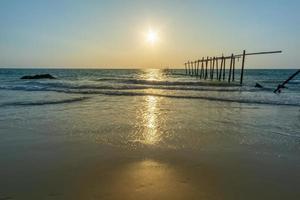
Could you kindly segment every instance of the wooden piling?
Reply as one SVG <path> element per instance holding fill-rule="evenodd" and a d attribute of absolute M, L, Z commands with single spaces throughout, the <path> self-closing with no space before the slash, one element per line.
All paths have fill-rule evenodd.
<path fill-rule="evenodd" d="M 193 64 L 191 60 L 190 64 L 191 74 L 190 74 L 192 77 L 193 73 Z"/>
<path fill-rule="evenodd" d="M 274 93 L 275 93 L 279 92 L 280 94 L 281 90 L 281 89 L 285 88 L 285 84 L 286 84 L 291 80 L 297 75 L 300 73 L 300 69 L 298 70 L 293 74 L 286 80 L 281 84 L 280 83 L 274 91 Z"/>
<path fill-rule="evenodd" d="M 204 57 L 202 57 L 201 64 L 200 78 L 201 80 L 203 78 L 204 72 Z"/>
<path fill-rule="evenodd" d="M 187 75 L 199 77 L 200 79 L 204 78 L 205 80 L 209 77 L 212 81 L 213 80 L 215 75 L 215 70 L 216 72 L 216 79 L 220 81 L 225 80 L 226 76 L 226 59 L 230 59 L 230 64 L 228 72 L 228 82 L 235 81 L 235 69 L 236 71 L 235 63 L 236 59 L 242 58 L 242 63 L 240 77 L 240 82 L 241 86 L 243 84 L 243 80 L 245 65 L 245 60 L 246 56 L 259 55 L 263 54 L 267 54 L 282 53 L 282 51 L 270 51 L 260 52 L 246 53 L 246 49 L 245 51 L 244 49 L 243 54 L 231 54 L 231 56 L 224 56 L 224 54 L 223 53 L 221 57 L 205 57 L 207 58 L 202 57 L 202 60 L 190 61 L 186 63 L 184 63 L 185 67 L 185 74 Z M 219 64 L 219 59 L 221 60 L 220 65 Z M 201 70 L 200 67 L 200 61 L 201 63 Z"/>
<path fill-rule="evenodd" d="M 208 70 L 207 72 L 208 68 L 208 58 L 210 57 L 207 57 L 206 61 L 205 74 L 205 79 L 206 81 L 208 74 Z"/>
<path fill-rule="evenodd" d="M 232 74 L 232 80 L 234 83 L 235 79 L 235 60 L 236 60 L 234 56 L 233 61 L 233 67 L 232 71 L 233 69 Z"/>
<path fill-rule="evenodd" d="M 243 82 L 244 69 L 245 59 L 246 51 L 245 50 L 243 51 L 242 62 L 241 72 L 240 81 L 241 86 Z"/>
<path fill-rule="evenodd" d="M 196 77 L 197 73 L 197 61 L 194 61 L 194 74 Z"/>
<path fill-rule="evenodd" d="M 213 57 L 212 65 L 212 69 L 211 80 L 213 80 L 214 76 L 214 71 L 215 61 L 215 57 Z"/>
<path fill-rule="evenodd" d="M 194 72 L 193 65 L 193 61 L 191 61 L 191 75 L 192 77 Z"/>
<path fill-rule="evenodd" d="M 211 56 L 210 61 L 210 80 L 212 76 L 212 66 L 213 58 Z"/>
<path fill-rule="evenodd" d="M 197 60 L 197 76 L 199 76 L 199 66 L 200 60 Z"/>
<path fill-rule="evenodd" d="M 193 76 L 193 60 L 191 63 L 191 76 Z"/>
<path fill-rule="evenodd" d="M 205 60 L 203 56 L 202 63 L 203 68 L 202 75 L 203 80 L 205 76 L 205 71 L 204 60 Z"/>
<path fill-rule="evenodd" d="M 194 75 L 197 76 L 197 61 L 194 61 Z"/>
<path fill-rule="evenodd" d="M 233 59 L 234 55 L 232 54 L 231 53 L 230 64 L 229 72 L 228 79 L 229 84 L 231 82 L 231 78 L 233 63 Z"/>
<path fill-rule="evenodd" d="M 196 71 L 197 67 L 197 61 L 194 61 L 194 76 L 196 76 L 196 73 L 197 69 Z"/>
<path fill-rule="evenodd" d="M 223 80 L 225 80 L 225 77 L 226 73 L 225 75 L 226 63 L 226 58 L 224 56 L 223 69 Z"/>
<path fill-rule="evenodd" d="M 193 76 L 194 72 L 194 65 L 193 67 L 194 63 L 192 60 L 191 65 L 191 76 Z"/>
<path fill-rule="evenodd" d="M 210 71 L 209 76 L 210 74 L 210 80 L 212 76 L 212 57 L 210 57 Z"/>
<path fill-rule="evenodd" d="M 208 76 L 210 80 L 211 77 L 211 72 L 212 64 L 212 60 L 210 56 L 209 61 L 209 71 Z"/>
<path fill-rule="evenodd" d="M 218 58 L 216 58 L 216 79 L 218 79 Z"/>
<path fill-rule="evenodd" d="M 221 81 L 222 73 L 223 64 L 224 60 L 224 56 L 222 55 L 220 68 L 219 75 L 219 81 Z"/>

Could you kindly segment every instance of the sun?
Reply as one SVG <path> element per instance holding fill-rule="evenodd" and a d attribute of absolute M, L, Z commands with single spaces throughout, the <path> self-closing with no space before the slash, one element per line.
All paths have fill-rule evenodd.
<path fill-rule="evenodd" d="M 149 44 L 154 45 L 159 40 L 158 33 L 158 32 L 152 29 L 149 29 L 146 35 L 146 40 Z"/>

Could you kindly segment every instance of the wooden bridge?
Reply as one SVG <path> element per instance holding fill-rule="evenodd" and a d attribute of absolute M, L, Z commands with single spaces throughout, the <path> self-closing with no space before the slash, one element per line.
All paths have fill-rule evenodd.
<path fill-rule="evenodd" d="M 262 52 L 248 53 L 244 50 L 242 54 L 232 54 L 229 56 L 225 56 L 223 55 L 219 57 L 208 57 L 204 58 L 194 61 L 188 61 L 185 65 L 185 74 L 206 80 L 214 80 L 223 81 L 234 82 L 236 78 L 236 59 L 242 59 L 242 62 L 240 70 L 241 70 L 239 80 L 241 85 L 242 83 L 243 85 L 243 79 L 245 66 L 245 62 L 246 56 L 269 54 L 282 53 L 282 51 L 274 51 Z M 228 68 L 226 71 L 226 63 L 229 59 L 230 63 Z M 226 76 L 227 73 L 227 78 Z"/>

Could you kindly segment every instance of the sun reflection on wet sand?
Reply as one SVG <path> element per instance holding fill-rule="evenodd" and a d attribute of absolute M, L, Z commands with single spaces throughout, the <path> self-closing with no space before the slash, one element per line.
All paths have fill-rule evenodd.
<path fill-rule="evenodd" d="M 166 156 L 163 160 L 159 159 L 151 158 L 132 160 L 130 159 L 126 161 L 121 159 L 112 163 L 102 163 L 94 170 L 88 170 L 89 174 L 85 174 L 82 180 L 77 182 L 80 183 L 84 182 L 86 184 L 79 184 L 77 190 L 80 194 L 73 199 L 179 199 L 213 199 L 211 200 L 219 199 L 220 191 L 218 191 L 218 186 L 215 181 L 214 171 L 204 166 L 197 166 L 185 165 L 184 159 L 170 162 Z"/>
<path fill-rule="evenodd" d="M 146 159 L 138 162 L 133 162 L 123 169 L 120 175 L 120 180 L 122 181 L 117 181 L 115 187 L 119 189 L 121 193 L 126 194 L 125 197 L 132 197 L 129 199 L 134 199 L 138 197 L 144 197 L 148 199 L 163 199 L 167 197 L 175 197 L 176 188 L 174 187 L 174 183 L 178 182 L 179 177 L 175 170 L 174 170 L 167 164 L 150 159 Z M 122 182 L 125 181 L 126 183 Z M 126 187 L 123 186 L 126 185 Z"/>

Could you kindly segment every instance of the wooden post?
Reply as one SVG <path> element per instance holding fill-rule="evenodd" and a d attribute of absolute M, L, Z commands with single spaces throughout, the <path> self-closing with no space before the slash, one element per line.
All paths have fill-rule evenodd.
<path fill-rule="evenodd" d="M 215 57 L 213 57 L 212 66 L 212 71 L 211 78 L 213 81 L 214 73 L 215 59 Z"/>
<path fill-rule="evenodd" d="M 274 91 L 274 93 L 275 93 L 279 92 L 280 94 L 281 90 L 281 89 L 285 88 L 285 84 L 286 84 L 291 80 L 297 75 L 300 73 L 300 69 L 293 74 L 286 80 L 281 84 L 280 83 Z"/>
<path fill-rule="evenodd" d="M 197 60 L 197 78 L 199 75 L 199 66 L 200 60 Z"/>
<path fill-rule="evenodd" d="M 197 61 L 194 61 L 194 74 L 196 77 L 197 73 Z"/>
<path fill-rule="evenodd" d="M 189 65 L 187 61 L 186 65 L 187 63 L 187 76 L 189 72 Z"/>
<path fill-rule="evenodd" d="M 201 64 L 200 78 L 201 80 L 203 78 L 204 64 L 203 65 L 204 59 L 204 57 L 202 57 Z"/>
<path fill-rule="evenodd" d="M 209 58 L 208 64 L 209 62 L 208 66 L 209 64 L 208 71 L 208 76 L 210 80 L 211 74 L 211 58 Z"/>
<path fill-rule="evenodd" d="M 190 62 L 190 76 L 192 76 L 192 62 Z"/>
<path fill-rule="evenodd" d="M 232 74 L 232 80 L 234 83 L 235 79 L 235 56 L 233 59 L 233 67 L 232 71 L 233 69 Z"/>
<path fill-rule="evenodd" d="M 243 53 L 242 62 L 241 72 L 240 83 L 242 86 L 243 80 L 244 71 L 245 57 L 246 52 L 244 49 Z"/>
<path fill-rule="evenodd" d="M 205 62 L 204 56 L 202 59 L 202 68 L 203 68 L 202 73 L 202 77 L 204 80 L 205 73 L 204 60 Z"/>
<path fill-rule="evenodd" d="M 194 61 L 194 76 L 197 76 L 197 61 Z"/>
<path fill-rule="evenodd" d="M 211 79 L 212 73 L 212 57 L 210 57 L 210 62 L 209 60 L 210 64 L 209 62 L 210 66 L 210 67 L 209 70 L 210 68 L 209 79 Z"/>
<path fill-rule="evenodd" d="M 231 53 L 230 64 L 229 73 L 228 80 L 229 84 L 231 80 L 231 76 L 233 64 L 233 59 L 234 55 L 232 54 Z"/>
<path fill-rule="evenodd" d="M 223 69 L 223 80 L 225 80 L 225 76 L 226 62 L 226 58 L 224 56 Z"/>
<path fill-rule="evenodd" d="M 218 70 L 218 58 L 216 58 L 216 78 L 218 81 L 218 73 L 219 75 Z"/>
<path fill-rule="evenodd" d="M 207 79 L 208 71 L 207 72 L 208 68 L 208 61 L 209 57 L 207 57 L 206 61 L 205 74 L 205 81 Z"/>
<path fill-rule="evenodd" d="M 221 81 L 222 73 L 223 64 L 224 60 L 224 56 L 222 55 L 220 68 L 219 75 L 219 81 Z"/>
<path fill-rule="evenodd" d="M 191 63 L 191 76 L 193 76 L 193 60 Z"/>
<path fill-rule="evenodd" d="M 212 76 L 212 57 L 210 57 L 210 62 L 209 60 L 210 64 L 210 71 L 209 76 L 210 74 L 210 80 Z"/>
<path fill-rule="evenodd" d="M 194 63 L 194 76 L 196 76 L 196 72 L 197 62 L 196 60 Z"/>
<path fill-rule="evenodd" d="M 197 62 L 196 60 L 194 63 L 194 76 L 196 76 L 196 72 Z"/>
<path fill-rule="evenodd" d="M 245 65 L 245 60 L 246 56 L 257 55 L 267 54 L 282 53 L 282 51 L 270 51 L 260 52 L 246 53 L 246 49 L 245 51 L 244 49 L 243 54 L 239 54 L 228 56 L 224 56 L 224 54 L 223 53 L 221 57 L 207 57 L 206 60 L 203 56 L 202 60 L 190 61 L 186 63 L 184 63 L 185 67 L 185 74 L 187 75 L 196 76 L 202 78 L 202 76 L 205 80 L 208 78 L 208 74 L 209 72 L 210 79 L 213 80 L 215 71 L 216 69 L 216 77 L 220 82 L 223 76 L 223 80 L 225 80 L 226 76 L 226 59 L 231 59 L 230 62 L 229 73 L 228 82 L 235 81 L 235 69 L 236 69 L 235 65 L 236 57 L 238 60 L 241 56 L 242 58 L 242 63 L 240 77 L 240 82 L 241 86 L 243 84 L 243 80 Z M 221 59 L 221 61 L 220 66 L 218 60 Z M 200 61 L 201 63 L 201 71 L 200 68 Z M 208 70 L 208 66 L 209 64 L 209 68 Z M 199 75 L 199 71 L 200 69 L 200 73 Z"/>
<path fill-rule="evenodd" d="M 191 61 L 191 76 L 193 76 L 193 61 Z"/>
<path fill-rule="evenodd" d="M 202 71 L 200 64 L 201 62 L 202 64 L 202 62 L 203 61 L 199 60 L 200 63 L 199 62 L 199 71 L 200 69 L 199 76 L 200 80 L 201 79 L 201 75 Z"/>
<path fill-rule="evenodd" d="M 193 76 L 193 62 L 191 60 L 190 64 L 191 72 L 190 76 Z"/>

